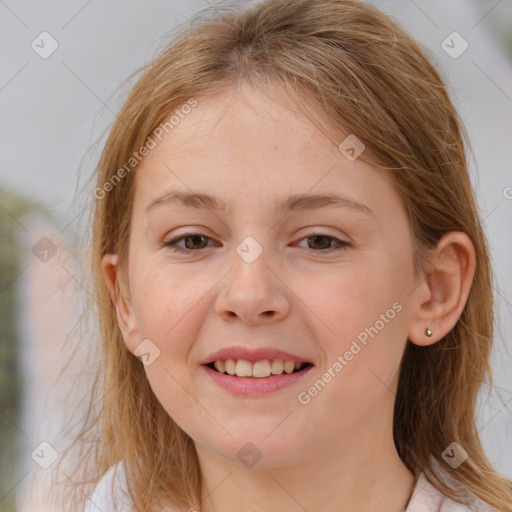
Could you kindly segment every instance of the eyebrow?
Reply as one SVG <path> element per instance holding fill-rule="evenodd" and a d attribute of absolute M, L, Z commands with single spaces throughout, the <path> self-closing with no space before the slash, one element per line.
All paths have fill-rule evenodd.
<path fill-rule="evenodd" d="M 288 197 L 281 201 L 276 201 L 274 205 L 275 213 L 294 211 L 305 211 L 330 207 L 348 207 L 364 213 L 368 215 L 375 216 L 374 212 L 366 205 L 350 197 L 340 194 L 316 194 L 312 195 L 302 194 L 296 194 Z M 162 205 L 177 204 L 196 209 L 208 209 L 212 211 L 230 211 L 225 201 L 221 199 L 211 195 L 203 193 L 191 193 L 183 191 L 172 190 L 163 193 L 152 200 L 146 208 L 146 213 Z"/>

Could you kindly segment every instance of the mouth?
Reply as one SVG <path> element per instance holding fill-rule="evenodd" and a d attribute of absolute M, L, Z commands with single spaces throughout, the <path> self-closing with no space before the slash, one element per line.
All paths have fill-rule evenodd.
<path fill-rule="evenodd" d="M 241 359 L 218 359 L 201 365 L 208 377 L 218 386 L 231 394 L 240 398 L 263 398 L 295 385 L 307 377 L 308 373 L 312 371 L 315 366 L 310 362 L 305 362 L 280 359 L 268 359 L 253 361 Z"/>
<path fill-rule="evenodd" d="M 306 372 L 314 365 L 309 362 L 286 361 L 281 359 L 265 360 L 253 362 L 241 359 L 228 359 L 224 360 L 218 360 L 202 365 L 220 374 L 236 377 L 256 380 Z"/>

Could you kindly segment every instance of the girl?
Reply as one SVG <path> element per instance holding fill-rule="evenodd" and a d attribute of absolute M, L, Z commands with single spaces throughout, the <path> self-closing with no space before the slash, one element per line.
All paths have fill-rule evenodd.
<path fill-rule="evenodd" d="M 197 17 L 144 70 L 113 125 L 95 174 L 91 258 L 102 343 L 101 367 L 82 441 L 98 428 L 99 441 L 80 467 L 95 470 L 87 476 L 95 489 L 85 492 L 85 510 L 194 511 L 422 511 L 512 510 L 512 484 L 494 471 L 483 452 L 475 424 L 475 403 L 480 386 L 490 374 L 488 362 L 493 334 L 492 276 L 487 246 L 468 174 L 462 126 L 441 79 L 422 48 L 393 21 L 372 6 L 355 0 L 271 0 L 217 10 L 213 16 Z M 101 412 L 92 413 L 101 398 Z"/>

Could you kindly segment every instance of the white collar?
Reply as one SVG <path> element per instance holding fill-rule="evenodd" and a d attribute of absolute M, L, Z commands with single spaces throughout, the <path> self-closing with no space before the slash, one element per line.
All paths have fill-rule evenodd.
<path fill-rule="evenodd" d="M 466 506 L 452 500 L 443 494 L 428 481 L 422 472 L 418 478 L 412 497 L 406 509 L 406 512 L 471 512 L 471 509 Z"/>
<path fill-rule="evenodd" d="M 93 492 L 88 499 L 84 512 L 96 512 L 100 510 L 115 510 L 121 512 L 133 512 L 133 503 L 127 492 L 126 480 L 123 461 L 111 467 L 100 480 Z M 422 472 L 418 478 L 410 501 L 405 512 L 471 512 L 471 509 L 448 498 L 427 481 Z M 186 512 L 176 508 L 172 510 L 166 510 L 166 512 Z"/>

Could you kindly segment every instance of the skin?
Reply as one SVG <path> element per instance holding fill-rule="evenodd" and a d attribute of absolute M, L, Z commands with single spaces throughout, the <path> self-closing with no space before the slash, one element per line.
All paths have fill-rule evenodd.
<path fill-rule="evenodd" d="M 137 170 L 125 293 L 116 292 L 115 281 L 121 278 L 116 254 L 103 257 L 103 275 L 111 293 L 126 346 L 132 353 L 143 339 L 150 339 L 161 353 L 145 370 L 154 393 L 174 421 L 193 439 L 199 458 L 203 481 L 203 512 L 229 510 L 262 511 L 355 511 L 372 510 L 398 512 L 409 496 L 414 477 L 398 457 L 392 438 L 392 417 L 398 368 L 407 339 L 421 346 L 437 342 L 455 325 L 465 304 L 473 276 L 475 258 L 473 245 L 465 233 L 453 232 L 442 236 L 429 275 L 414 275 L 410 226 L 404 204 L 384 173 L 358 159 L 351 163 L 290 101 L 287 109 L 263 94 L 244 85 L 242 98 L 230 88 L 203 100 L 148 155 Z M 217 349 L 240 344 L 252 347 L 272 346 L 310 359 L 316 367 L 300 383 L 264 397 L 236 397 L 213 383 L 200 366 L 200 361 Z M 372 326 L 396 301 L 403 307 L 307 405 L 299 402 L 296 396 L 318 380 L 366 327 Z M 344 206 L 275 214 L 273 202 L 292 194 L 317 194 L 339 192 L 368 206 L 374 215 Z M 226 200 L 230 212 L 191 208 L 177 203 L 160 205 L 146 214 L 145 209 L 154 198 L 173 187 L 189 192 L 204 192 Z M 188 254 L 174 253 L 162 243 L 191 231 L 209 238 L 188 241 Z M 254 238 L 264 251 L 249 265 L 235 250 L 248 235 Z M 263 454 L 255 466 L 246 468 L 236 454 L 249 441 Z M 340 251 L 327 250 L 339 240 L 351 244 Z M 333 237 L 316 241 L 308 238 L 318 234 Z M 423 333 L 428 325 L 434 333 L 430 338 Z M 187 239 L 177 243 L 184 250 Z"/>

